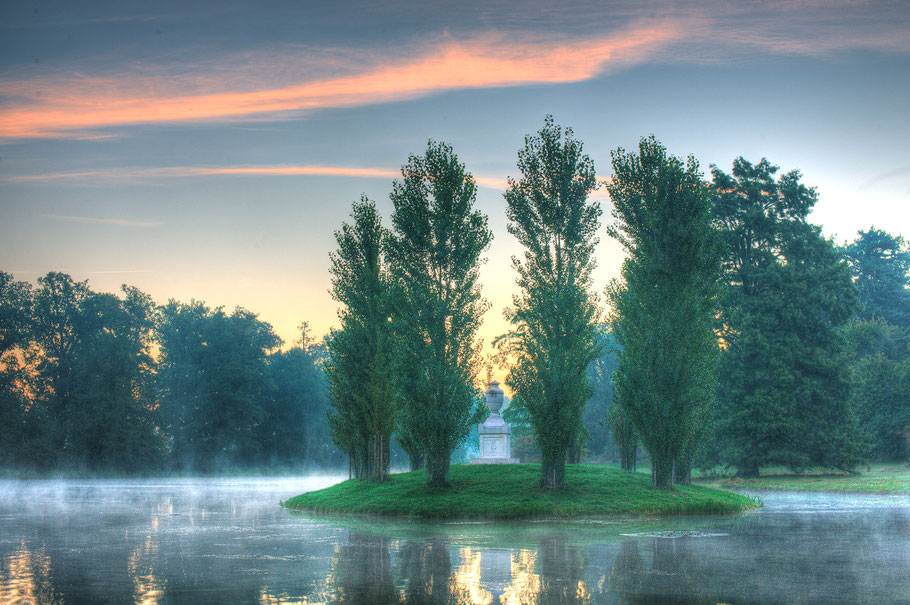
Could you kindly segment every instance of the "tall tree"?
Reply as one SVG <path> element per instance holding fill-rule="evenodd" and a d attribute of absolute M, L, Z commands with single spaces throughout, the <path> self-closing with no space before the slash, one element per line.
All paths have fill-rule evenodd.
<path fill-rule="evenodd" d="M 247 309 L 237 308 L 228 316 L 221 307 L 211 310 L 195 300 L 188 304 L 170 301 L 161 310 L 158 334 L 161 349 L 158 379 L 163 411 L 173 437 L 174 464 L 183 468 L 206 471 L 223 469 L 231 465 L 247 465 L 261 457 L 263 445 L 258 438 L 261 425 L 267 417 L 266 407 L 273 397 L 275 386 L 271 379 L 267 356 L 282 343 L 270 326 Z"/>
<path fill-rule="evenodd" d="M 365 197 L 354 204 L 352 214 L 353 224 L 345 224 L 334 234 L 339 248 L 331 255 L 332 297 L 343 306 L 338 311 L 342 329 L 333 332 L 327 342 L 329 355 L 327 366 L 330 396 L 334 410 L 329 417 L 333 441 L 349 454 L 352 469 L 356 477 L 382 481 L 388 472 L 390 459 L 390 438 L 396 422 L 396 407 L 392 389 L 389 358 L 389 288 L 383 261 L 382 247 L 385 234 L 375 205 Z"/>
<path fill-rule="evenodd" d="M 682 456 L 697 433 L 698 423 L 707 407 L 712 405 L 716 379 L 717 341 L 713 328 L 720 272 L 720 243 L 710 215 L 711 197 L 694 158 L 690 156 L 685 162 L 671 155 L 653 136 L 640 141 L 637 154 L 618 149 L 612 153 L 614 176 L 608 190 L 613 203 L 615 223 L 607 231 L 621 243 L 629 255 L 622 266 L 622 282 L 614 281 L 608 290 L 613 309 L 612 325 L 622 350 L 615 378 L 617 403 L 636 431 L 651 458 L 654 486 L 669 489 L 673 478 L 674 462 Z"/>
<path fill-rule="evenodd" d="M 512 257 L 520 293 L 513 298 L 514 307 L 508 315 L 514 328 L 507 339 L 516 359 L 506 381 L 527 408 L 542 455 L 541 485 L 551 488 L 561 487 L 564 480 L 567 451 L 577 442 L 582 425 L 582 412 L 593 391 L 587 376 L 588 365 L 599 354 L 598 322 L 600 311 L 597 298 L 591 291 L 591 273 L 595 266 L 594 251 L 601 212 L 599 204 L 587 198 L 597 186 L 593 162 L 583 151 L 581 142 L 575 139 L 573 130 L 556 125 L 552 116 L 547 116 L 543 128 L 535 135 L 526 135 L 524 148 L 518 151 L 518 167 L 522 175 L 519 181 L 511 179 L 506 193 L 508 229 L 525 249 L 523 259 Z"/>
<path fill-rule="evenodd" d="M 33 297 L 32 289 L 28 283 L 15 281 L 12 274 L 0 271 L 0 418 L 5 419 L 0 425 L 0 466 L 22 463 L 22 453 L 31 450 L 26 441 L 27 400 L 25 383 L 29 377 L 26 367 L 26 359 L 31 344 L 33 329 L 33 317 L 32 313 Z"/>
<path fill-rule="evenodd" d="M 488 303 L 481 298 L 478 276 L 481 255 L 493 240 L 484 214 L 474 208 L 477 185 L 448 144 L 430 141 L 423 156 L 411 156 L 402 169 L 402 180 L 394 182 L 391 197 L 394 207 L 392 218 L 393 230 L 387 241 L 387 255 L 394 292 L 393 320 L 395 335 L 396 363 L 402 397 L 402 422 L 406 433 L 425 455 L 428 485 L 446 485 L 451 453 L 464 439 L 482 411 L 474 383 L 479 367 L 479 347 L 474 338 Z"/>
<path fill-rule="evenodd" d="M 730 175 L 713 167 L 714 213 L 726 244 L 720 321 L 724 346 L 719 373 L 717 435 L 720 458 L 743 476 L 756 476 L 763 465 L 781 464 L 798 470 L 813 464 L 850 470 L 857 463 L 861 450 L 856 420 L 848 404 L 850 385 L 844 338 L 839 330 L 855 311 L 857 299 L 848 268 L 829 241 L 822 237 L 819 228 L 805 221 L 817 198 L 815 190 L 802 184 L 797 170 L 774 179 L 778 168 L 764 159 L 756 165 L 737 157 Z"/>
<path fill-rule="evenodd" d="M 910 330 L 910 250 L 903 238 L 874 228 L 859 232 L 856 240 L 845 247 L 844 252 L 854 277 L 862 306 L 859 315 L 863 320 L 870 320 L 876 317 L 883 319 L 894 325 Z"/>

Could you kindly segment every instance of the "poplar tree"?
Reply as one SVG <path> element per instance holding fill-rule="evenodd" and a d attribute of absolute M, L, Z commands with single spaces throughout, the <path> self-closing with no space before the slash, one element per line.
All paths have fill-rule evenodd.
<path fill-rule="evenodd" d="M 342 305 L 338 312 L 342 328 L 333 331 L 327 341 L 329 356 L 326 366 L 331 401 L 335 411 L 328 413 L 332 438 L 350 457 L 352 471 L 356 477 L 382 481 L 388 472 L 390 457 L 390 438 L 395 425 L 396 411 L 391 384 L 388 355 L 389 315 L 388 279 L 383 264 L 382 244 L 385 234 L 375 205 L 365 196 L 353 205 L 351 225 L 346 223 L 334 234 L 339 248 L 331 254 L 332 297 Z"/>
<path fill-rule="evenodd" d="M 394 292 L 392 316 L 395 339 L 396 374 L 402 406 L 400 424 L 408 438 L 424 454 L 428 485 L 446 485 L 451 453 L 464 440 L 484 410 L 474 385 L 479 366 L 479 343 L 474 340 L 483 314 L 490 306 L 481 296 L 478 278 L 481 256 L 492 240 L 486 216 L 474 208 L 476 197 L 476 183 L 448 144 L 429 141 L 424 156 L 411 155 L 402 169 L 402 180 L 394 182 L 391 197 L 394 207 L 392 218 L 393 230 L 387 241 L 387 255 Z"/>
<path fill-rule="evenodd" d="M 709 190 L 698 169 L 698 163 L 691 155 L 685 162 L 671 155 L 653 136 L 640 141 L 637 155 L 619 148 L 612 153 L 614 176 L 608 190 L 613 203 L 615 223 L 607 231 L 622 244 L 629 256 L 623 263 L 621 281 L 614 281 L 607 291 L 612 305 L 612 326 L 622 349 L 615 377 L 617 403 L 650 455 L 654 487 L 670 488 L 673 478 L 674 462 L 683 455 L 696 435 L 706 407 L 712 405 L 716 381 L 717 340 L 713 328 L 720 272 L 720 241 L 712 222 Z"/>
<path fill-rule="evenodd" d="M 595 266 L 594 251 L 601 212 L 599 204 L 587 198 L 597 186 L 593 161 L 582 151 L 582 143 L 574 138 L 572 130 L 555 124 L 552 116 L 546 116 L 544 127 L 535 135 L 525 136 L 525 147 L 518 152 L 518 168 L 523 176 L 518 180 L 510 179 L 505 197 L 507 204 L 508 230 L 525 249 L 522 259 L 512 257 L 520 293 L 513 298 L 513 309 L 506 313 L 514 328 L 507 339 L 516 359 L 506 381 L 528 409 L 534 433 L 542 452 L 541 485 L 555 489 L 563 485 L 567 452 L 579 437 L 584 407 L 593 391 L 587 376 L 588 364 L 599 355 L 600 343 L 597 324 L 600 313 L 597 297 L 591 291 L 591 273 Z"/>

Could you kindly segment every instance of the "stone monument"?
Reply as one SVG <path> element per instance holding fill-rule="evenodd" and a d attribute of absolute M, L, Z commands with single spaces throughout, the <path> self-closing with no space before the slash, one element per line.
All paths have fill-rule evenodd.
<path fill-rule="evenodd" d="M 480 451 L 479 457 L 470 460 L 470 464 L 514 464 L 519 462 L 518 458 L 511 457 L 510 441 L 511 437 L 511 426 L 498 414 L 503 404 L 503 393 L 497 381 L 493 381 L 485 395 L 487 405 L 491 412 L 486 421 L 478 426 Z"/>

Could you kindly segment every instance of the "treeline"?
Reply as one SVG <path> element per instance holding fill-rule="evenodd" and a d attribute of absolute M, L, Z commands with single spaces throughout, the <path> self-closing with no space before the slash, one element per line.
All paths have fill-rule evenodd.
<path fill-rule="evenodd" d="M 120 296 L 92 291 L 88 285 L 56 271 L 38 279 L 37 288 L 0 273 L 0 465 L 39 472 L 60 471 L 98 473 L 137 472 L 221 472 L 234 468 L 341 466 L 343 458 L 329 439 L 326 412 L 328 405 L 322 368 L 326 348 L 311 341 L 304 330 L 301 342 L 283 352 L 272 327 L 242 307 L 230 313 L 197 301 L 156 306 L 147 294 L 125 285 Z"/>
<path fill-rule="evenodd" d="M 574 135 L 547 117 L 543 129 L 526 137 L 504 197 L 509 232 L 523 247 L 513 263 L 518 291 L 506 313 L 512 328 L 493 342 L 514 396 L 504 415 L 516 425 L 515 443 L 523 455 L 541 460 L 541 485 L 559 488 L 568 463 L 614 456 L 630 471 L 644 449 L 657 487 L 689 482 L 692 467 L 728 467 L 747 477 L 773 465 L 799 470 L 816 465 L 850 472 L 866 461 L 907 460 L 910 449 L 910 251 L 901 237 L 875 228 L 860 232 L 854 242 L 838 247 L 807 219 L 818 198 L 796 170 L 783 174 L 764 158 L 755 165 L 738 157 L 729 173 L 712 165 L 709 180 L 693 157 L 674 157 L 653 137 L 642 139 L 636 150 L 612 152 L 612 223 L 603 230 L 594 164 Z M 476 202 L 476 182 L 449 145 L 430 141 L 423 155 L 410 155 L 390 193 L 393 211 L 387 228 L 374 203 L 365 197 L 354 203 L 350 220 L 335 233 L 337 248 L 331 254 L 331 294 L 339 305 L 339 326 L 317 344 L 307 336 L 286 352 L 270 326 L 243 308 L 229 313 L 197 302 L 156 305 L 141 291 L 124 285 L 120 296 L 97 292 L 61 273 L 49 273 L 33 287 L 0 272 L 0 465 L 40 470 L 115 471 L 217 471 L 229 468 L 348 466 L 355 477 L 384 480 L 394 456 L 408 458 L 412 469 L 426 467 L 428 484 L 445 486 L 451 459 L 486 413 L 479 378 L 484 368 L 477 331 L 489 304 L 481 295 L 477 276 L 493 236 Z M 627 254 L 620 277 L 609 284 L 594 285 L 595 247 L 604 233 L 620 242 Z"/>
<path fill-rule="evenodd" d="M 519 178 L 510 179 L 505 196 L 508 231 L 524 247 L 513 261 L 518 291 L 506 313 L 513 329 L 495 340 L 514 395 L 506 416 L 519 425 L 516 443 L 525 449 L 529 435 L 541 462 L 541 485 L 560 487 L 566 463 L 580 460 L 585 449 L 618 447 L 623 467 L 633 469 L 639 444 L 648 452 L 656 487 L 688 482 L 693 464 L 708 468 L 723 465 L 748 476 L 774 464 L 800 470 L 814 465 L 850 471 L 866 460 L 906 460 L 910 430 L 909 253 L 901 237 L 871 229 L 840 249 L 807 219 L 818 198 L 796 170 L 782 175 L 767 159 L 755 164 L 738 157 L 730 174 L 714 166 L 708 181 L 695 158 L 677 159 L 653 137 L 642 139 L 636 151 L 614 150 L 609 191 L 615 220 L 607 230 L 628 252 L 620 277 L 607 286 L 608 317 L 591 281 L 602 210 L 589 196 L 598 187 L 593 163 L 571 130 L 559 127 L 549 115 L 539 133 L 527 136 L 518 157 Z M 449 456 L 483 414 L 475 386 L 480 364 L 475 333 L 486 305 L 477 291 L 477 271 L 491 238 L 486 217 L 474 209 L 475 182 L 448 145 L 430 142 L 424 156 L 411 156 L 393 186 L 391 228 L 386 230 L 374 204 L 365 198 L 353 206 L 352 221 L 335 234 L 339 247 L 332 257 L 333 295 L 341 305 L 341 327 L 328 338 L 333 439 L 350 456 L 357 477 L 382 480 L 388 468 L 389 444 L 394 438 L 407 451 L 414 469 L 426 464 L 429 484 L 445 485 Z"/>

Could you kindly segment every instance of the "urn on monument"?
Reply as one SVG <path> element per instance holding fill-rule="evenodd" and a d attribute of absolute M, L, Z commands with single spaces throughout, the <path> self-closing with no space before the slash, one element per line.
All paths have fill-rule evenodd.
<path fill-rule="evenodd" d="M 469 461 L 473 464 L 509 464 L 518 463 L 520 459 L 511 457 L 511 426 L 501 417 L 499 413 L 503 405 L 503 392 L 497 381 L 492 381 L 485 394 L 486 404 L 491 413 L 485 422 L 478 426 L 480 456 Z"/>

